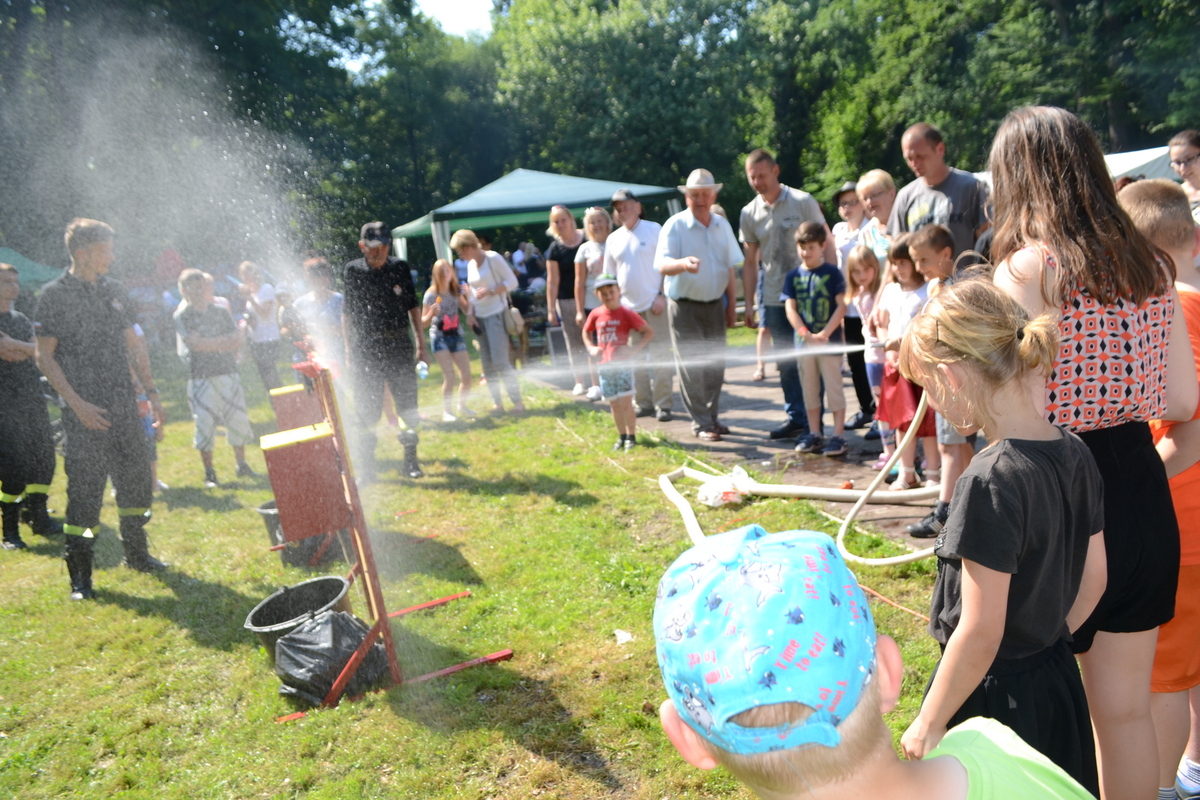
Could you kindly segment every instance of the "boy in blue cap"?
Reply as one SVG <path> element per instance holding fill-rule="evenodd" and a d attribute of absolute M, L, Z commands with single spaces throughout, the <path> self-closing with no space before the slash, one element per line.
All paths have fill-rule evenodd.
<path fill-rule="evenodd" d="M 928 800 L 1026 797 L 1090 799 L 1091 795 L 1054 764 L 997 721 L 976 717 L 951 730 L 926 758 L 915 763 L 899 760 L 882 714 L 896 706 L 904 671 L 898 646 L 888 635 L 877 636 L 867 600 L 829 536 L 807 530 L 771 534 L 755 525 L 711 537 L 684 553 L 667 571 L 659 585 L 653 623 L 660 668 L 669 697 L 659 709 L 666 736 L 689 763 L 703 770 L 723 765 L 761 798 L 883 797 Z"/>

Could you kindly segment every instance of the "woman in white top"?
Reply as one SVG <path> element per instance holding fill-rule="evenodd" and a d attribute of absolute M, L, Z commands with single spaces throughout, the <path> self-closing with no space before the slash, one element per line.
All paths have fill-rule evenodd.
<path fill-rule="evenodd" d="M 453 234 L 450 244 L 459 257 L 468 261 L 468 284 L 474 299 L 474 314 L 481 329 L 480 344 L 482 366 L 494 402 L 493 413 L 504 411 L 499 380 L 502 380 L 512 402 L 515 414 L 524 412 L 517 375 L 511 363 L 509 336 L 504 325 L 504 315 L 508 313 L 507 294 L 517 288 L 518 282 L 513 270 L 499 253 L 482 249 L 474 232 L 462 228 Z"/>
<path fill-rule="evenodd" d="M 591 207 L 585 212 L 584 223 L 587 240 L 576 253 L 575 294 L 577 299 L 576 324 L 581 329 L 589 312 L 601 304 L 595 293 L 595 283 L 598 276 L 602 273 L 606 240 L 613 229 L 613 221 L 606 209 L 599 207 Z M 586 395 L 593 402 L 601 399 L 602 395 L 598 382 L 597 364 L 594 358 L 588 358 L 591 383 Z"/>
<path fill-rule="evenodd" d="M 250 351 L 264 386 L 268 392 L 281 385 L 276 363 L 280 338 L 280 330 L 277 319 L 278 307 L 276 291 L 272 285 L 264 282 L 261 270 L 253 262 L 245 261 L 239 265 L 238 270 L 242 283 L 237 286 L 240 295 L 245 298 L 245 309 L 250 327 Z"/>

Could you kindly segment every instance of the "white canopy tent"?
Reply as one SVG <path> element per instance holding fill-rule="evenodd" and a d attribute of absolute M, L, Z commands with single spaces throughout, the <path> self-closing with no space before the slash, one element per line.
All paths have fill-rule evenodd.
<path fill-rule="evenodd" d="M 676 188 L 600 180 L 522 169 L 518 169 L 464 197 L 394 229 L 392 233 L 395 251 L 402 258 L 407 258 L 407 238 L 432 235 L 438 258 L 452 259 L 449 243 L 451 230 L 499 227 L 548 221 L 549 210 L 554 204 L 566 205 L 578 219 L 589 206 L 608 206 L 612 196 L 618 189 L 627 188 L 643 201 L 665 200 L 672 215 L 681 210 L 680 195 Z"/>
<path fill-rule="evenodd" d="M 1105 156 L 1106 165 L 1113 181 L 1126 176 L 1139 176 L 1143 179 L 1165 178 L 1178 181 L 1178 176 L 1170 166 L 1169 162 L 1168 147 L 1164 146 L 1142 150 L 1110 154 Z M 991 188 L 992 184 L 990 172 L 974 173 Z"/>

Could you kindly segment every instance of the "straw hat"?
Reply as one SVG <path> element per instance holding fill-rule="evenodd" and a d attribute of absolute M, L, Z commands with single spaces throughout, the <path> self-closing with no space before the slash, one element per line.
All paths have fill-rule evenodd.
<path fill-rule="evenodd" d="M 716 183 L 711 172 L 705 169 L 701 168 L 693 170 L 687 178 L 686 185 L 677 187 L 680 192 L 686 193 L 691 190 L 706 189 L 711 189 L 718 191 L 723 187 L 723 183 Z"/>

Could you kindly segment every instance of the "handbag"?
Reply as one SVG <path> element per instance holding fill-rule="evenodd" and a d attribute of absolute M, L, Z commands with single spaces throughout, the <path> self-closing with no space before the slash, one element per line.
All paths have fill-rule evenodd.
<path fill-rule="evenodd" d="M 505 294 L 506 310 L 504 314 L 504 323 L 506 332 L 511 336 L 519 336 L 524 330 L 525 326 L 525 322 L 521 313 L 516 307 L 512 306 L 507 293 Z"/>
<path fill-rule="evenodd" d="M 516 307 L 512 306 L 508 292 L 504 292 L 505 309 L 503 319 L 505 329 L 507 334 L 511 336 L 519 336 L 524 330 L 525 326 L 525 322 L 520 312 Z M 501 284 L 495 280 L 494 270 L 490 273 L 493 280 L 493 291 L 496 291 L 496 287 Z"/>

